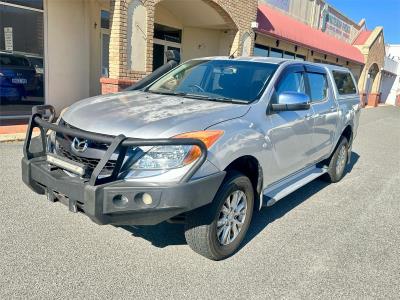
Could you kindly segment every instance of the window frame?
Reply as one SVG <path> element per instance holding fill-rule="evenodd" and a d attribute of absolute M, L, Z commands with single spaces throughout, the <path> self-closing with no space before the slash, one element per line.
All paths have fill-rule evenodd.
<path fill-rule="evenodd" d="M 271 105 L 274 104 L 274 97 L 277 97 L 277 88 L 281 82 L 287 75 L 289 73 L 302 73 L 305 92 L 306 95 L 308 95 L 307 90 L 307 86 L 304 75 L 305 71 L 305 69 L 304 65 L 300 64 L 289 64 L 291 65 L 287 66 L 282 70 L 277 79 L 274 83 L 273 87 L 272 92 L 270 95 L 268 104 L 267 111 L 271 112 Z"/>
<path fill-rule="evenodd" d="M 255 43 L 254 48 L 261 49 L 267 51 L 267 54 L 269 55 L 265 56 L 260 56 L 263 57 L 271 57 L 269 56 L 270 52 L 270 48 L 271 47 L 260 44 Z"/>

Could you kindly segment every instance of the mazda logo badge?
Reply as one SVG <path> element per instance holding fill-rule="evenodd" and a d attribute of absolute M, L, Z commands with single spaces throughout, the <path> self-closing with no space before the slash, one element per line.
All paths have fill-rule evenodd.
<path fill-rule="evenodd" d="M 76 137 L 75 137 L 72 142 L 71 146 L 75 151 L 79 152 L 83 152 L 87 150 L 88 146 L 88 141 L 84 139 L 81 140 Z"/>

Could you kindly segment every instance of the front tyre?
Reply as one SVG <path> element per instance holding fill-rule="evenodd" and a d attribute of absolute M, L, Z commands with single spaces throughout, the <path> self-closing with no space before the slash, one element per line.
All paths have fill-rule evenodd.
<path fill-rule="evenodd" d="M 328 168 L 328 172 L 325 177 L 326 180 L 333 183 L 340 181 L 343 177 L 345 172 L 346 165 L 348 160 L 348 153 L 349 145 L 348 140 L 344 137 L 342 137 L 330 161 Z"/>
<path fill-rule="evenodd" d="M 187 216 L 185 231 L 185 237 L 188 244 L 195 252 L 207 258 L 214 260 L 222 260 L 232 255 L 239 247 L 249 227 L 252 216 L 254 204 L 254 193 L 252 185 L 249 179 L 239 172 L 229 172 L 222 184 L 212 204 L 190 212 Z"/>

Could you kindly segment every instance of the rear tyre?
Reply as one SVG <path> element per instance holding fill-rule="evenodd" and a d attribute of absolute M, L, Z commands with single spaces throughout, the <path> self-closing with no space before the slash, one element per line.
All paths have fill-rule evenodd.
<path fill-rule="evenodd" d="M 203 256 L 212 260 L 222 260 L 234 254 L 240 245 L 249 227 L 252 216 L 254 204 L 254 193 L 252 185 L 249 178 L 238 172 L 229 172 L 226 177 L 215 197 L 212 204 L 202 207 L 191 212 L 187 215 L 185 229 L 185 237 L 187 242 L 191 249 Z"/>
<path fill-rule="evenodd" d="M 325 180 L 329 182 L 334 183 L 340 181 L 343 177 L 344 176 L 347 163 L 348 159 L 348 154 L 349 144 L 347 138 L 343 137 L 342 137 L 329 163 L 328 170 L 327 174 L 324 177 Z"/>

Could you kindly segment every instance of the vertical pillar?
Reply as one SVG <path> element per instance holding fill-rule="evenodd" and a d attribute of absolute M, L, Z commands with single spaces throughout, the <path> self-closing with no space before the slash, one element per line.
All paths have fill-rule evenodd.
<path fill-rule="evenodd" d="M 134 82 L 128 77 L 127 68 L 127 14 L 128 0 L 111 0 L 110 5 L 110 14 L 111 18 L 110 23 L 110 35 L 109 58 L 109 78 L 104 77 L 100 79 L 102 87 L 102 93 L 104 94 L 117 92 L 131 85 Z"/>

